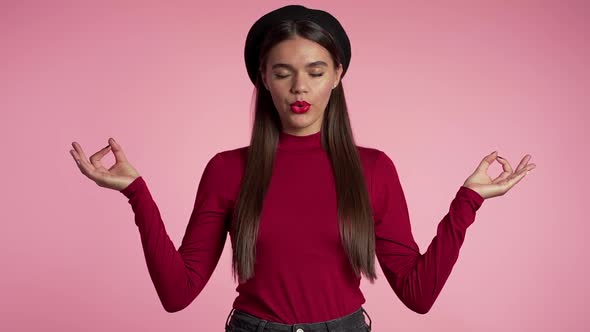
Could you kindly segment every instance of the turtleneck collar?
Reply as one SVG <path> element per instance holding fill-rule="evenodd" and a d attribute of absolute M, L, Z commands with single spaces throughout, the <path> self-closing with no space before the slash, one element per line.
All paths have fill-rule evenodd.
<path fill-rule="evenodd" d="M 307 151 L 314 150 L 322 148 L 321 141 L 321 131 L 316 133 L 302 136 L 298 136 L 286 133 L 286 132 L 280 130 L 279 137 L 278 149 L 289 151 Z"/>

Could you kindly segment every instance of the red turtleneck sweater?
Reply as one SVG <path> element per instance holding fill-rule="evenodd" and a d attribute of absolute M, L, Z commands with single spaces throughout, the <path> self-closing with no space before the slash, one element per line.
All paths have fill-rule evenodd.
<path fill-rule="evenodd" d="M 355 312 L 365 301 L 360 287 L 360 277 L 355 277 L 340 241 L 338 226 L 335 184 L 328 156 L 321 146 L 320 132 L 306 136 L 294 136 L 281 132 L 271 181 L 264 201 L 259 230 L 254 278 L 236 287 L 238 294 L 232 307 L 267 320 L 288 324 L 331 320 Z M 179 311 L 188 306 L 201 292 L 210 278 L 223 250 L 245 165 L 246 147 L 216 153 L 207 163 L 198 187 L 194 207 L 181 244 L 177 250 L 166 232 L 163 220 L 143 178 L 139 177 L 121 192 L 128 198 L 135 215 L 135 223 L 139 230 L 148 270 L 164 309 L 169 312 Z M 376 249 L 376 256 L 389 285 L 404 304 L 415 312 L 426 313 L 432 306 L 447 280 L 456 261 L 468 227 L 474 222 L 476 212 L 484 200 L 478 193 L 464 186 L 459 188 L 448 212 L 438 224 L 436 235 L 423 255 L 413 239 L 406 201 L 394 163 L 383 151 L 357 146 L 360 156 L 374 214 Z"/>

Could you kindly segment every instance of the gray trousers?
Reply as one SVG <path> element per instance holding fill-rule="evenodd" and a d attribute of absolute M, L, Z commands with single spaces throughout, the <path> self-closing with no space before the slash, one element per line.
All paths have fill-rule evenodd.
<path fill-rule="evenodd" d="M 271 322 L 264 320 L 242 311 L 238 310 L 232 308 L 227 318 L 225 328 L 225 332 L 364 332 L 371 331 L 371 318 L 362 306 L 358 310 L 348 315 L 332 320 L 321 322 L 312 323 L 294 324 L 290 325 L 276 322 Z M 369 320 L 369 325 L 365 321 L 364 314 Z"/>

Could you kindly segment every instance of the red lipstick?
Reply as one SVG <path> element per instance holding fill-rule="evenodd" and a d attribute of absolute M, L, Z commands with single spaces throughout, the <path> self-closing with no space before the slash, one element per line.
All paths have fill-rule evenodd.
<path fill-rule="evenodd" d="M 299 114 L 304 113 L 308 111 L 310 107 L 310 104 L 303 100 L 299 100 L 301 101 L 296 101 L 290 104 L 290 107 L 293 112 Z"/>

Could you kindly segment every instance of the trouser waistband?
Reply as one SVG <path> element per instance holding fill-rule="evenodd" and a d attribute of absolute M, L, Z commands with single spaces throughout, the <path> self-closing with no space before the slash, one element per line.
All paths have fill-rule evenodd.
<path fill-rule="evenodd" d="M 348 315 L 328 321 L 312 323 L 286 324 L 268 321 L 242 311 L 238 310 L 232 308 L 226 320 L 226 330 L 230 323 L 230 319 L 238 321 L 240 325 L 244 325 L 252 331 L 262 332 L 266 329 L 272 331 L 299 332 L 309 332 L 334 331 L 343 327 L 359 327 L 366 323 L 364 316 L 365 314 L 369 320 L 368 327 L 370 332 L 372 323 L 371 319 L 365 309 L 361 306 L 358 310 Z"/>

